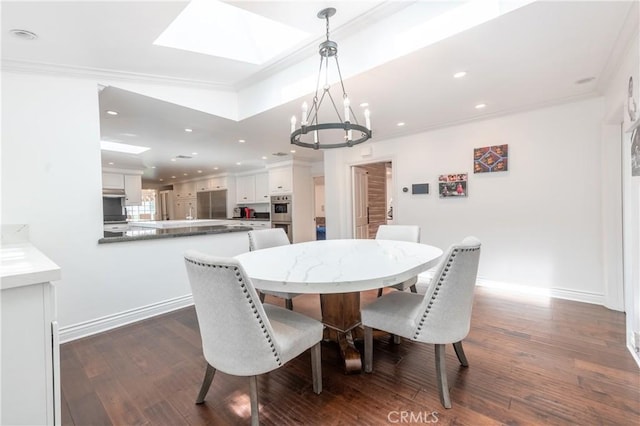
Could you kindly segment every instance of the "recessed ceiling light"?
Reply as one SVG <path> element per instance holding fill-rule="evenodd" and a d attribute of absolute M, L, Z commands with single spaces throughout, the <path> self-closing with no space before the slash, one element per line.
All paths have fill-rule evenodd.
<path fill-rule="evenodd" d="M 197 156 L 199 154 L 196 152 L 192 152 L 193 157 L 194 156 Z"/>
<path fill-rule="evenodd" d="M 175 179 L 177 177 L 175 176 L 171 176 L 172 179 Z"/>
<path fill-rule="evenodd" d="M 112 115 L 114 116 L 118 115 L 118 112 L 116 111 L 111 110 L 107 110 L 106 112 L 108 115 Z"/>
<path fill-rule="evenodd" d="M 291 153 L 296 153 L 296 150 L 290 150 Z"/>
<path fill-rule="evenodd" d="M 486 107 L 486 104 L 482 103 L 478 104 L 474 107 L 477 109 L 482 109 Z"/>
<path fill-rule="evenodd" d="M 114 165 L 114 162 L 110 162 L 107 164 L 111 165 Z"/>
<path fill-rule="evenodd" d="M 185 128 L 184 131 L 189 133 L 194 131 L 190 128 Z"/>
<path fill-rule="evenodd" d="M 184 176 L 188 176 L 188 173 L 183 173 Z"/>
<path fill-rule="evenodd" d="M 202 173 L 202 170 L 197 170 L 197 173 Z"/>
<path fill-rule="evenodd" d="M 240 166 L 241 164 L 241 162 L 236 162 L 236 165 Z"/>
<path fill-rule="evenodd" d="M 238 142 L 240 143 L 244 143 L 247 142 L 243 139 L 239 139 Z"/>
<path fill-rule="evenodd" d="M 405 122 L 399 122 L 398 121 L 397 126 L 401 127 L 405 125 Z"/>
<path fill-rule="evenodd" d="M 456 78 L 461 78 L 465 76 L 466 76 L 467 73 L 465 71 L 461 71 L 453 74 L 453 77 Z"/>
<path fill-rule="evenodd" d="M 364 108 L 369 106 L 370 105 L 366 102 L 364 102 L 360 104 L 361 105 L 359 106 Z"/>
<path fill-rule="evenodd" d="M 119 152 L 124 153 L 135 154 L 139 154 L 146 151 L 150 149 L 149 147 L 146 147 L 106 141 L 100 141 L 101 149 L 103 150 Z"/>
<path fill-rule="evenodd" d="M 265 160 L 268 158 L 266 156 L 262 156 L 262 159 Z"/>
<path fill-rule="evenodd" d="M 218 170 L 219 168 L 218 167 L 214 167 L 213 170 Z"/>
<path fill-rule="evenodd" d="M 13 29 L 9 31 L 9 32 L 16 37 L 20 38 L 24 40 L 34 40 L 38 38 L 37 34 L 33 32 L 27 30 L 17 29 Z"/>
<path fill-rule="evenodd" d="M 177 161 L 176 158 L 171 158 L 170 162 L 171 161 L 173 162 Z"/>

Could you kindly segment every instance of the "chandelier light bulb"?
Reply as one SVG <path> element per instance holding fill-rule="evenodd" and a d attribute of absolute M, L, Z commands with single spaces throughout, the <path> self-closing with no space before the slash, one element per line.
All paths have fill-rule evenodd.
<path fill-rule="evenodd" d="M 295 115 L 291 117 L 291 132 L 294 132 L 296 127 L 296 120 L 297 122 Z"/>
<path fill-rule="evenodd" d="M 308 106 L 307 102 L 305 100 L 302 105 L 302 110 L 301 125 L 305 125 L 307 124 Z"/>
<path fill-rule="evenodd" d="M 367 129 L 371 130 L 370 111 L 369 109 L 365 109 L 364 113 L 365 117 L 365 125 Z"/>
<path fill-rule="evenodd" d="M 350 101 L 348 97 L 345 97 L 343 102 L 344 104 L 344 112 L 345 122 L 349 122 L 350 120 Z"/>

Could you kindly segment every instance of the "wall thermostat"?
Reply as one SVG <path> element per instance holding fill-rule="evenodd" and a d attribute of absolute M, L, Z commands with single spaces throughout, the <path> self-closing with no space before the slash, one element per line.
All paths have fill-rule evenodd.
<path fill-rule="evenodd" d="M 421 184 L 412 184 L 412 194 L 428 194 L 429 192 L 429 184 L 427 183 L 423 183 Z"/>

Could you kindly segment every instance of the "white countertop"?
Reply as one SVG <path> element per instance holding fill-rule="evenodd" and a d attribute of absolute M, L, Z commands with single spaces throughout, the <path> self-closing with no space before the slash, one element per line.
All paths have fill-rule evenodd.
<path fill-rule="evenodd" d="M 264 290 L 303 293 L 337 293 L 363 291 L 393 285 L 407 280 L 436 265 L 443 253 L 441 249 L 424 244 L 399 241 L 381 240 L 347 239 L 349 240 L 322 240 L 288 245 L 253 251 L 236 256 L 246 271 L 256 288 Z"/>
<path fill-rule="evenodd" d="M 4 244 L 0 250 L 1 266 L 1 288 L 2 290 L 46 282 L 55 281 L 61 279 L 61 268 L 52 261 L 30 243 L 14 243 L 12 244 Z"/>

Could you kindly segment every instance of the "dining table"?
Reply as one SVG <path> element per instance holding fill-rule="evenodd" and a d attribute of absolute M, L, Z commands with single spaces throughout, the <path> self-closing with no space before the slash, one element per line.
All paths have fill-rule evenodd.
<path fill-rule="evenodd" d="M 346 373 L 360 372 L 362 368 L 361 356 L 354 344 L 354 337 L 360 326 L 360 292 L 394 285 L 405 281 L 435 266 L 444 252 L 440 248 L 426 244 L 402 241 L 373 239 L 334 239 L 303 242 L 247 252 L 236 256 L 255 287 L 260 290 L 295 293 L 320 294 L 322 321 L 326 327 L 325 337 L 338 342 Z"/>

